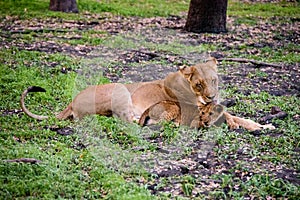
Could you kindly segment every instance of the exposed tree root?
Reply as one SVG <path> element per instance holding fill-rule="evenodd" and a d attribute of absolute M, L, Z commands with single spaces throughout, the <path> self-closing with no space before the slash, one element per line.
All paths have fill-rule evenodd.
<path fill-rule="evenodd" d="M 229 61 L 234 62 L 247 63 L 251 63 L 258 66 L 268 66 L 272 67 L 281 68 L 282 66 L 282 65 L 270 63 L 263 62 L 249 59 L 239 58 L 219 58 L 216 60 L 221 61 Z"/>
<path fill-rule="evenodd" d="M 250 59 L 240 58 L 219 58 L 216 60 L 221 61 L 228 61 L 232 62 L 247 63 L 251 63 L 257 66 L 266 66 L 279 68 L 283 67 L 283 65 L 271 63 L 263 62 Z M 147 55 L 153 58 L 160 57 L 165 59 L 168 58 L 167 56 L 157 53 L 149 51 L 137 50 L 132 51 Z M 181 58 L 184 58 L 182 57 L 178 56 Z"/>

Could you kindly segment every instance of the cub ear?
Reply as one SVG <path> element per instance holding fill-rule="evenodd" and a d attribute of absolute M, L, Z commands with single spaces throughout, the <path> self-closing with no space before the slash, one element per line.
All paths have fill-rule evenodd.
<path fill-rule="evenodd" d="M 214 109 L 213 107 L 214 112 L 216 112 L 220 114 L 224 111 L 224 107 L 223 106 L 218 104 L 219 105 L 215 105 Z"/>
<path fill-rule="evenodd" d="M 196 70 L 196 68 L 192 66 L 190 67 L 185 66 L 181 66 L 179 70 L 181 73 L 186 79 L 190 80 L 193 74 Z"/>

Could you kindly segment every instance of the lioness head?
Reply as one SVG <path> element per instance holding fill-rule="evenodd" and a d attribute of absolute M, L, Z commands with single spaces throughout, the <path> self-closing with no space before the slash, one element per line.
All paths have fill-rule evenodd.
<path fill-rule="evenodd" d="M 217 60 L 214 58 L 209 58 L 207 62 L 206 63 L 202 63 L 194 66 L 189 67 L 185 67 L 185 66 L 180 68 L 180 71 L 185 78 L 189 83 L 190 87 L 193 92 L 197 97 L 197 102 L 198 106 L 201 106 L 212 102 L 217 100 L 218 98 L 218 85 L 217 64 Z"/>

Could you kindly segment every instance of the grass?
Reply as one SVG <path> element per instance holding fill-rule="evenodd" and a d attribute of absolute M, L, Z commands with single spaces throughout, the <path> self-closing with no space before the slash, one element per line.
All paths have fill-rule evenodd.
<path fill-rule="evenodd" d="M 126 184 L 126 182 L 122 176 L 110 170 L 96 160 L 90 151 L 82 150 L 77 150 L 76 143 L 79 139 L 77 135 L 66 138 L 62 137 L 57 137 L 55 133 L 42 127 L 57 124 L 58 126 L 75 125 L 70 122 L 57 122 L 53 119 L 38 123 L 34 122 L 30 122 L 26 116 L 8 115 L 1 115 L 0 119 L 1 123 L 1 159 L 5 159 L 25 157 L 32 157 L 43 161 L 41 165 L 12 164 L 1 161 L 0 168 L 1 191 L 0 196 L 8 198 L 28 197 L 49 198 L 115 198 L 130 199 L 149 198 L 151 194 L 143 188 L 131 183 Z M 72 66 L 76 61 L 60 54 L 52 55 L 36 52 L 1 50 L 2 56 L 1 73 L 1 110 L 12 110 L 19 107 L 18 101 L 19 97 L 18 93 L 20 89 L 24 89 L 24 85 L 38 85 L 43 86 L 51 91 L 50 94 L 36 95 L 29 99 L 28 105 L 36 105 L 31 108 L 37 112 L 48 112 L 45 110 L 56 110 L 55 107 L 65 106 L 72 97 L 73 88 L 66 90 L 65 85 L 71 85 L 75 82 L 76 74 L 74 71 L 67 74 L 62 74 L 59 69 L 64 65 Z M 48 62 L 59 62 L 60 64 L 54 68 L 47 67 Z M 110 126 L 115 127 L 116 122 L 112 123 L 113 119 L 110 119 Z M 13 67 L 8 65 L 8 62 L 13 62 Z M 123 138 L 113 138 L 115 142 Z M 118 133 L 118 130 L 111 130 L 112 133 Z M 51 83 L 51 89 L 46 86 Z M 37 107 L 38 103 L 44 107 Z M 61 98 L 55 100 L 55 97 Z"/>
<path fill-rule="evenodd" d="M 200 54 L 204 52 L 212 51 L 216 49 L 216 47 L 211 45 L 205 44 L 201 44 L 196 46 L 188 45 L 182 45 L 179 41 L 175 40 L 178 39 L 175 37 L 165 41 L 163 41 L 160 43 L 155 43 L 152 41 L 146 41 L 145 38 L 144 34 L 135 34 L 131 35 L 129 34 L 124 37 L 122 36 L 117 36 L 110 38 L 110 39 L 103 42 L 103 45 L 113 48 L 124 49 L 124 50 L 129 49 L 134 49 L 138 50 L 142 45 L 142 47 L 150 50 L 150 51 L 168 53 L 168 54 L 183 55 L 191 53 L 198 53 Z M 161 36 L 164 37 L 166 36 Z M 138 38 L 138 43 L 137 41 Z"/>
<path fill-rule="evenodd" d="M 116 15 L 129 16 L 138 16 L 143 17 L 162 16 L 177 15 L 181 12 L 186 12 L 189 7 L 189 1 L 185 0 L 180 1 L 178 0 L 168 0 L 157 3 L 157 0 L 149 0 L 145 1 L 141 0 L 122 0 L 124 1 L 116 0 L 105 1 L 87 0 L 78 0 L 78 5 L 79 11 L 83 13 L 87 12 L 100 14 L 98 13 L 108 12 Z M 279 3 L 243 3 L 233 0 L 228 3 L 228 15 L 242 17 L 246 20 L 244 22 L 253 22 L 251 18 L 260 17 L 267 18 L 276 16 L 277 17 L 293 16 L 295 18 L 299 18 L 299 7 L 297 2 L 287 2 L 283 1 Z M 76 14 L 71 14 L 49 11 L 49 0 L 34 0 L 36 1 L 20 0 L 17 5 L 14 0 L 0 1 L 0 16 L 4 17 L 5 15 L 16 16 L 22 18 L 29 19 L 33 17 L 38 18 L 49 18 L 49 17 L 69 19 L 78 19 L 76 20 L 84 19 L 84 16 Z"/>
<path fill-rule="evenodd" d="M 264 92 L 245 95 L 236 92 L 241 88 L 229 87 L 224 89 L 226 98 L 238 98 L 237 104 L 228 110 L 238 114 L 245 114 L 259 118 L 269 111 L 272 105 L 276 105 L 289 114 L 287 118 L 272 120 L 278 129 L 274 132 L 264 131 L 257 135 L 246 131 L 242 134 L 229 130 L 224 126 L 207 130 L 196 131 L 177 127 L 172 123 L 163 123 L 158 131 L 123 122 L 118 119 L 98 116 L 90 116 L 79 122 L 63 121 L 56 120 L 53 114 L 62 110 L 80 90 L 91 84 L 101 84 L 109 82 L 108 78 L 104 77 L 97 67 L 105 68 L 120 76 L 123 71 L 116 71 L 113 66 L 125 66 L 119 61 L 100 58 L 84 58 L 63 53 L 56 53 L 27 50 L 16 45 L 54 41 L 61 45 L 75 47 L 98 47 L 125 50 L 143 48 L 163 54 L 184 56 L 190 54 L 201 54 L 208 51 L 221 51 L 227 54 L 270 62 L 299 63 L 298 46 L 289 40 L 284 46 L 273 48 L 269 46 L 257 48 L 241 44 L 239 48 L 227 50 L 220 45 L 212 42 L 196 45 L 186 45 L 173 37 L 158 44 L 146 39 L 144 33 L 111 36 L 104 31 L 61 28 L 63 32 L 51 30 L 39 33 L 29 31 L 24 34 L 10 34 L 9 30 L 1 28 L 0 36 L 8 36 L 14 47 L 0 48 L 0 198 L 12 199 L 39 198 L 52 199 L 56 198 L 67 199 L 150 199 L 193 198 L 194 193 L 208 185 L 212 187 L 205 193 L 199 193 L 199 198 L 225 199 L 262 198 L 283 198 L 296 199 L 300 194 L 300 185 L 274 175 L 282 169 L 292 169 L 299 176 L 300 163 L 298 153 L 300 137 L 299 123 L 295 118 L 299 113 L 299 98 L 295 96 L 274 96 Z M 22 1 L 0 1 L 0 20 L 8 20 L 16 18 L 25 26 L 31 21 L 48 20 L 58 24 L 59 19 L 81 21 L 98 20 L 106 11 L 114 15 L 147 17 L 177 15 L 188 9 L 188 1 L 141 1 L 113 1 L 77 0 L 80 14 L 70 14 L 48 11 L 49 0 Z M 151 171 L 154 161 L 163 162 L 167 157 L 158 150 L 178 150 L 166 155 L 176 161 L 195 154 L 194 145 L 203 141 L 215 142 L 214 148 L 203 146 L 202 151 L 209 150 L 217 162 L 214 174 L 205 177 L 190 175 L 159 177 Z M 241 3 L 237 1 L 229 1 L 228 16 L 235 18 L 234 25 L 257 26 L 259 22 L 276 18 L 272 23 L 285 23 L 287 19 L 299 19 L 299 7 L 297 3 L 282 2 L 278 3 Z M 26 103 L 32 112 L 50 116 L 49 120 L 39 121 L 30 118 L 20 112 L 19 100 L 21 92 L 30 85 L 38 85 L 46 88 L 47 92 L 27 96 Z M 13 163 L 4 161 L 23 157 L 34 158 L 43 161 L 39 164 Z M 166 60 L 157 60 L 141 63 L 131 63 L 127 65 L 137 67 L 149 64 L 170 65 Z M 71 127 L 74 133 L 68 136 L 59 134 L 51 129 L 59 129 Z M 257 69 L 254 73 L 248 74 L 247 78 L 266 77 L 266 73 Z M 164 189 L 175 185 L 181 192 L 179 197 Z M 252 55 L 245 53 L 249 50 L 259 49 L 259 54 Z M 158 194 L 151 194 L 149 187 L 155 187 Z M 279 32 L 274 35 L 284 40 L 285 36 Z M 152 156 L 150 160 L 143 160 L 145 155 Z M 71 37 L 67 40 L 61 38 L 65 36 Z M 214 37 L 207 33 L 204 37 Z M 289 80 L 284 74 L 281 78 Z"/>
<path fill-rule="evenodd" d="M 124 1 L 116 0 L 105 1 L 89 0 L 78 0 L 78 8 L 81 13 L 89 12 L 90 13 L 103 13 L 107 12 L 111 13 L 115 15 L 148 17 L 157 16 L 163 16 L 176 15 L 183 11 L 187 10 L 189 5 L 188 1 L 171 0 L 165 1 L 158 3 L 154 0 L 150 0 L 146 1 L 140 0 L 135 1 L 129 0 L 122 0 Z M 49 0 L 34 0 L 36 1 L 20 0 L 17 5 L 14 0 L 8 0 L 6 1 L 0 1 L 0 16 L 4 17 L 4 16 L 8 15 L 13 16 L 17 16 L 22 19 L 39 18 L 55 18 L 74 19 L 78 20 L 86 18 L 82 15 L 74 14 L 69 14 L 57 12 L 49 11 Z"/>
<path fill-rule="evenodd" d="M 176 1 L 169 0 L 158 3 L 158 2 L 154 0 L 150 0 L 146 1 L 140 0 L 135 1 L 129 0 L 122 1 L 116 0 L 111 1 L 99 2 L 89 0 L 88 2 L 79 3 L 79 7 L 83 10 L 87 10 L 94 13 L 104 12 L 108 12 L 119 15 L 126 16 L 139 16 L 143 17 L 160 16 L 167 16 L 177 14 L 182 11 L 185 11 L 189 5 L 187 1 L 182 1 L 174 0 Z"/>
<path fill-rule="evenodd" d="M 237 16 L 240 18 L 244 19 L 243 23 L 249 24 L 253 24 L 253 20 L 258 17 L 261 18 L 270 18 L 272 17 L 285 18 L 289 16 L 293 16 L 293 18 L 299 18 L 300 16 L 299 12 L 300 8 L 299 7 L 298 2 L 290 2 L 282 1 L 278 3 L 242 3 L 238 1 L 234 0 L 230 1 L 229 0 L 228 9 L 228 15 L 231 16 Z"/>

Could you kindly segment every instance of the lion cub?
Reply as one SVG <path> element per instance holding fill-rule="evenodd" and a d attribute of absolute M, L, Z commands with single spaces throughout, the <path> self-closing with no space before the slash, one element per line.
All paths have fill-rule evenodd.
<path fill-rule="evenodd" d="M 162 121 L 173 121 L 180 126 L 181 122 L 181 110 L 179 102 L 165 100 L 157 103 L 148 108 L 141 116 L 139 123 L 141 126 L 153 124 L 158 123 Z M 219 125 L 224 112 L 224 107 L 220 105 L 212 103 L 209 103 L 202 107 L 198 107 L 199 111 L 197 111 L 198 115 L 193 118 L 190 123 L 190 127 L 196 128 L 205 127 L 209 127 L 213 125 Z M 193 106 L 192 107 L 197 109 L 197 107 Z"/>
<path fill-rule="evenodd" d="M 192 117 L 190 119 L 189 126 L 193 128 L 209 127 L 213 125 L 218 126 L 225 122 L 227 123 L 230 129 L 236 129 L 242 127 L 250 131 L 265 129 L 272 130 L 276 128 L 270 124 L 262 125 L 253 121 L 254 120 L 234 116 L 225 111 L 224 106 L 212 102 L 208 104 L 198 107 L 198 112 L 196 107 L 191 105 L 191 112 L 197 110 L 195 111 L 197 112 L 191 113 Z M 142 126 L 147 125 L 154 124 L 164 120 L 169 121 L 173 121 L 180 125 L 188 125 L 186 124 L 182 124 L 182 118 L 180 105 L 178 102 L 170 101 L 162 101 L 155 104 L 148 108 L 141 116 L 138 123 Z"/>
<path fill-rule="evenodd" d="M 196 127 L 209 127 L 213 125 L 218 126 L 219 126 L 224 122 L 225 122 L 224 112 L 225 112 L 224 106 L 220 105 L 221 104 L 216 104 L 212 102 L 213 103 L 210 103 L 201 107 L 198 107 L 199 111 L 199 118 L 198 123 L 200 124 Z"/>
<path fill-rule="evenodd" d="M 181 110 L 178 102 L 177 102 L 166 100 L 157 103 L 151 106 L 143 112 L 143 113 L 140 118 L 138 123 L 142 126 L 154 124 L 158 123 L 162 121 L 173 121 L 177 124 L 179 125 L 180 123 L 181 114 Z"/>

